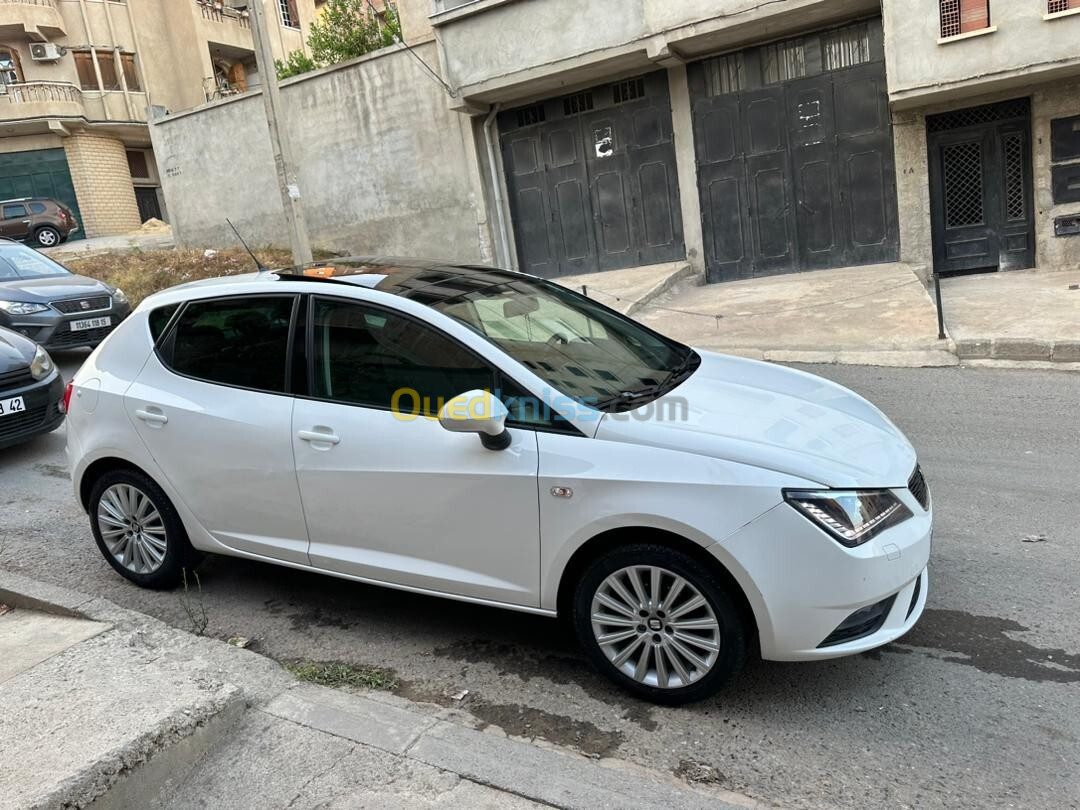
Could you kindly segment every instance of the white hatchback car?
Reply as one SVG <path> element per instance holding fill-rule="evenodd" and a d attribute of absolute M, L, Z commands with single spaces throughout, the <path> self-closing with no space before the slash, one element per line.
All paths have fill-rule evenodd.
<path fill-rule="evenodd" d="M 755 652 L 770 660 L 815 660 L 862 652 L 895 640 L 915 625 L 926 603 L 932 519 L 929 495 L 910 442 L 876 407 L 840 386 L 800 371 L 689 349 L 577 293 L 540 279 L 505 271 L 398 260 L 351 259 L 320 265 L 184 285 L 150 297 L 92 354 L 67 389 L 68 445 L 74 487 L 104 558 L 122 575 L 145 588 L 173 587 L 203 553 L 234 555 L 366 582 L 570 620 L 588 657 L 607 676 L 645 698 L 671 704 L 700 699 L 714 692 Z"/>

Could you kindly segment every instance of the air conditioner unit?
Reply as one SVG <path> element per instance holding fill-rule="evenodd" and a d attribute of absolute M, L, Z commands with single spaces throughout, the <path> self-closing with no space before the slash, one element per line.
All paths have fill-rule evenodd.
<path fill-rule="evenodd" d="M 30 46 L 31 59 L 35 61 L 50 62 L 58 61 L 65 54 L 65 49 L 53 43 L 32 43 Z"/>

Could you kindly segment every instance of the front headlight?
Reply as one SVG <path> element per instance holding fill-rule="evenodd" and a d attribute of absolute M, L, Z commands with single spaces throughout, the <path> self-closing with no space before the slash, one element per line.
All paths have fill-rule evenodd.
<path fill-rule="evenodd" d="M 49 376 L 54 369 L 54 365 L 48 352 L 43 348 L 38 346 L 30 367 L 32 376 L 36 380 L 42 380 Z"/>
<path fill-rule="evenodd" d="M 801 513 L 844 545 L 853 548 L 861 545 L 880 533 L 905 521 L 914 515 L 890 490 L 842 491 L 801 491 L 789 490 L 784 493 L 785 500 Z"/>
<path fill-rule="evenodd" d="M 0 300 L 0 309 L 12 315 L 29 315 L 48 310 L 48 306 L 42 304 L 7 301 Z"/>
<path fill-rule="evenodd" d="M 115 302 L 120 303 L 128 303 L 128 298 L 121 288 L 116 288 L 113 292 L 113 298 Z"/>

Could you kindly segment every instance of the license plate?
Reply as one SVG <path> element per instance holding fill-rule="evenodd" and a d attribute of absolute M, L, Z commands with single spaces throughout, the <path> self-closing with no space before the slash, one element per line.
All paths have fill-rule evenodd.
<path fill-rule="evenodd" d="M 23 397 L 17 397 L 5 400 L 0 400 L 0 417 L 25 412 L 25 405 Z"/>
<path fill-rule="evenodd" d="M 70 323 L 70 331 L 81 331 L 111 326 L 111 316 L 102 317 L 77 320 Z"/>

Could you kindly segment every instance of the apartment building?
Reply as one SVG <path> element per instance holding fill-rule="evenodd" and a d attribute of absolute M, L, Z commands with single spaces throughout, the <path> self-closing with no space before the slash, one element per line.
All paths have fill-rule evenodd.
<path fill-rule="evenodd" d="M 633 3 L 569 0 L 433 0 L 432 17 L 445 77 L 456 92 L 453 107 L 475 117 L 478 150 L 489 152 L 488 197 L 504 264 L 548 276 L 688 260 L 714 281 L 899 260 L 945 271 L 1025 267 L 1079 260 L 1080 189 L 1080 0 L 639 0 Z"/>
<path fill-rule="evenodd" d="M 165 218 L 159 170 L 150 142 L 148 120 L 156 113 L 186 109 L 258 86 L 247 0 L 0 0 L 0 199 L 47 195 L 72 206 L 84 227 L 78 237 L 117 234 L 133 230 L 150 217 Z M 316 0 L 262 0 L 276 58 L 305 47 L 307 30 L 316 13 Z"/>

